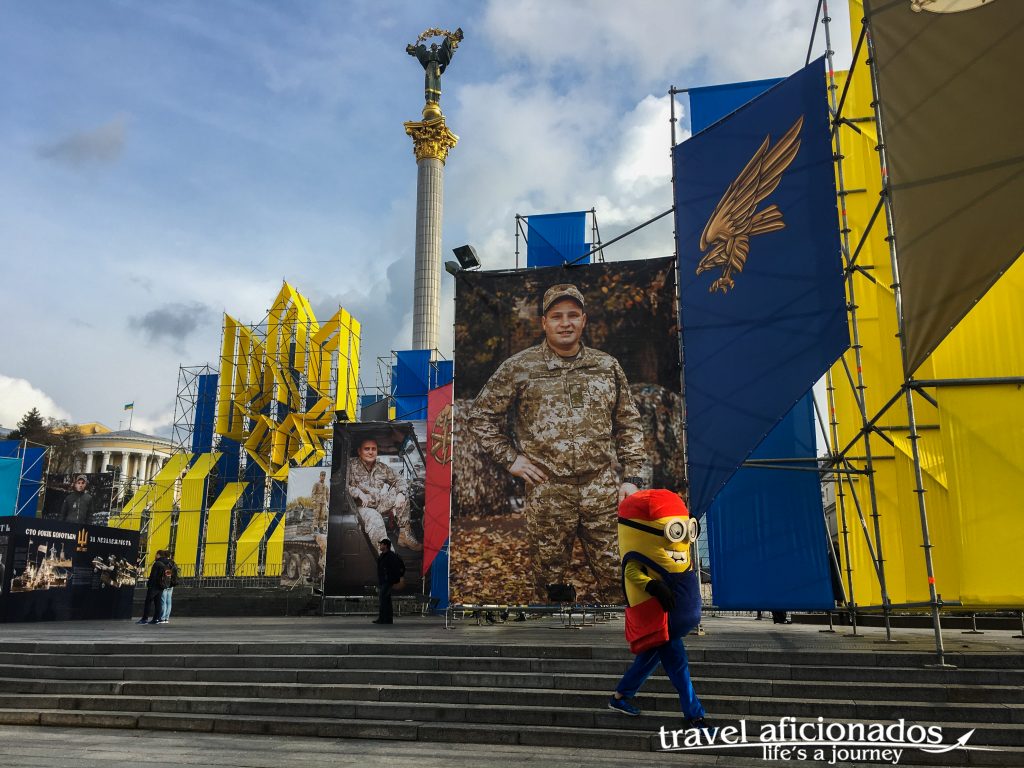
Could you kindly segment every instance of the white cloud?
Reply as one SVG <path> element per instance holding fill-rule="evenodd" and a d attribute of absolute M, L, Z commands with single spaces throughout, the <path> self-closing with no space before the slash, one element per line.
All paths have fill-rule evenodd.
<path fill-rule="evenodd" d="M 815 3 L 789 0 L 737 0 L 727 3 L 702 0 L 638 0 L 628 3 L 547 2 L 543 0 L 503 0 L 490 4 L 484 22 L 486 34 L 493 39 L 494 46 L 510 60 L 525 59 L 540 70 L 557 76 L 567 70 L 578 76 L 588 74 L 598 83 L 630 78 L 645 80 L 670 77 L 690 67 L 701 67 L 717 82 L 780 76 L 801 67 L 812 27 Z M 677 86 L 707 84 L 675 82 Z"/>
<path fill-rule="evenodd" d="M 44 418 L 68 419 L 71 415 L 62 408 L 47 394 L 33 386 L 29 381 L 0 374 L 0 425 L 13 429 L 25 414 L 36 407 Z"/>

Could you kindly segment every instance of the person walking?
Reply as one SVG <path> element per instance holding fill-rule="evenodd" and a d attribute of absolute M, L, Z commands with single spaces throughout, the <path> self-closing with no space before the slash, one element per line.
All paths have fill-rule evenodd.
<path fill-rule="evenodd" d="M 379 607 L 378 618 L 372 622 L 376 624 L 393 624 L 392 590 L 404 579 L 405 566 L 400 556 L 392 551 L 390 539 L 384 538 L 379 541 L 380 556 L 378 562 Z"/>

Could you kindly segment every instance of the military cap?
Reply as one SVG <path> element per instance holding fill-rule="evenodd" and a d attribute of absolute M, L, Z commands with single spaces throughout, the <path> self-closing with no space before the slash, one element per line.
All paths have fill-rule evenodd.
<path fill-rule="evenodd" d="M 557 301 L 564 298 L 570 298 L 578 302 L 581 306 L 585 308 L 584 298 L 582 294 L 575 285 L 569 284 L 559 284 L 549 287 L 543 296 L 542 305 L 542 314 L 547 312 L 551 305 Z"/>

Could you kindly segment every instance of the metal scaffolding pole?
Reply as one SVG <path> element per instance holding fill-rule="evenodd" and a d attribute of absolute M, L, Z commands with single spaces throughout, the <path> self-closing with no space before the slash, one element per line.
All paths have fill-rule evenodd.
<path fill-rule="evenodd" d="M 888 174 L 889 165 L 885 137 L 883 109 L 879 97 L 877 65 L 874 46 L 868 21 L 863 20 L 868 50 L 868 65 L 870 70 L 881 173 L 887 234 L 896 306 L 897 321 L 904 375 L 903 390 L 905 397 L 910 432 L 909 436 L 915 476 L 915 492 L 917 497 L 933 625 L 938 666 L 952 666 L 945 663 L 940 614 L 940 598 L 937 591 L 928 522 L 923 473 L 918 443 L 919 439 L 913 397 L 914 386 L 911 372 L 907 370 L 905 321 L 903 311 L 896 238 L 893 215 L 890 180 Z"/>
<path fill-rule="evenodd" d="M 845 180 L 844 180 L 841 132 L 837 128 L 834 132 L 834 141 L 841 220 L 842 252 L 846 265 L 846 274 L 852 342 L 856 366 L 856 379 L 855 394 L 862 422 L 865 462 L 867 473 L 869 498 L 874 526 L 875 550 L 877 558 L 877 571 L 882 602 L 885 607 L 890 603 L 885 576 L 884 560 L 870 439 L 871 431 L 868 427 L 865 386 L 862 365 L 862 355 L 857 310 L 853 264 L 850 254 L 850 227 L 847 213 Z M 831 41 L 830 19 L 827 0 L 822 5 L 828 67 L 828 89 L 833 122 L 839 121 L 837 90 Z M 884 622 L 887 642 L 892 640 L 889 610 L 887 606 L 884 610 Z M 869 235 L 865 231 L 863 239 Z"/>

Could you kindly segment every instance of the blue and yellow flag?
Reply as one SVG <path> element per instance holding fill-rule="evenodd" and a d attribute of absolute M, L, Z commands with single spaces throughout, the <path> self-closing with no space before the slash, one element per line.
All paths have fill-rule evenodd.
<path fill-rule="evenodd" d="M 674 148 L 676 224 L 683 326 L 691 512 L 700 516 L 748 455 L 849 345 L 823 59 L 819 59 L 715 124 Z"/>
<path fill-rule="evenodd" d="M 134 408 L 134 402 L 132 402 L 124 404 L 123 409 L 125 411 L 133 410 Z"/>

